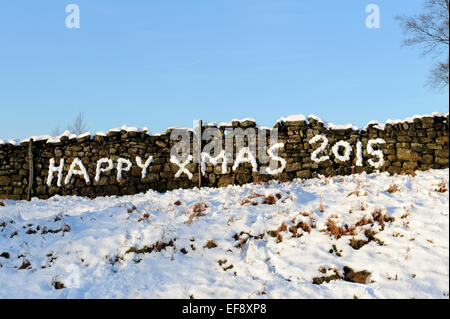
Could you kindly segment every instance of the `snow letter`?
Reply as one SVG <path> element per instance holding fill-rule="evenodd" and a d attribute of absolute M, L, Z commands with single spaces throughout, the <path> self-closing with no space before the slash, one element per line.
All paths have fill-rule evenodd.
<path fill-rule="evenodd" d="M 316 135 L 316 136 L 312 138 L 309 142 L 311 144 L 317 143 L 319 140 L 323 140 L 323 142 L 320 147 L 313 152 L 311 156 L 311 158 L 314 162 L 319 163 L 321 162 L 329 159 L 329 156 L 323 156 L 319 158 L 317 158 L 317 156 L 320 152 L 324 151 L 326 147 L 328 144 L 328 139 L 323 135 Z"/>
<path fill-rule="evenodd" d="M 351 144 L 345 141 L 341 140 L 340 140 L 333 146 L 332 151 L 335 157 L 336 158 L 343 162 L 350 160 L 350 158 L 349 156 L 352 150 Z M 342 155 L 339 154 L 339 148 L 342 147 L 344 148 L 344 154 Z"/>
<path fill-rule="evenodd" d="M 193 158 L 192 155 L 189 155 L 186 160 L 182 163 L 179 161 L 177 157 L 172 155 L 170 159 L 170 162 L 179 166 L 179 169 L 175 175 L 175 178 L 179 178 L 183 172 L 184 173 L 188 176 L 188 178 L 191 180 L 193 176 L 193 175 L 185 166 L 191 162 Z"/>
<path fill-rule="evenodd" d="M 233 171 L 235 171 L 241 163 L 251 163 L 253 172 L 257 172 L 257 165 L 255 156 L 253 154 L 248 147 L 243 147 L 239 152 L 236 158 L 236 160 L 233 166 Z M 245 158 L 244 155 L 248 155 Z"/>
<path fill-rule="evenodd" d="M 87 184 L 88 183 L 90 182 L 90 179 L 86 169 L 81 160 L 78 157 L 74 159 L 71 165 L 67 177 L 66 175 L 65 183 L 66 185 L 69 184 L 73 174 L 83 176 Z M 78 165 L 80 169 L 78 170 L 74 168 Z"/>
<path fill-rule="evenodd" d="M 371 13 L 366 19 L 366 27 L 370 29 L 375 28 L 380 28 L 380 10 L 378 5 L 374 4 L 369 4 L 366 8 L 366 13 Z"/>
<path fill-rule="evenodd" d="M 374 151 L 372 147 L 373 144 L 381 144 L 386 143 L 385 140 L 384 140 L 380 138 L 376 139 L 368 140 L 367 149 L 368 154 L 378 156 L 379 160 L 378 162 L 375 162 L 371 159 L 368 160 L 369 164 L 375 168 L 379 168 L 383 166 L 384 162 L 384 155 L 382 151 L 380 150 Z"/>
<path fill-rule="evenodd" d="M 363 166 L 363 159 L 362 146 L 362 142 L 360 141 L 358 141 L 356 145 L 357 150 L 356 159 L 357 157 L 356 166 Z"/>
<path fill-rule="evenodd" d="M 143 165 L 142 160 L 140 156 L 136 156 L 136 162 L 138 166 L 142 169 L 142 179 L 144 179 L 145 178 L 147 174 L 147 170 L 149 166 L 153 161 L 153 156 L 150 156 Z"/>
<path fill-rule="evenodd" d="M 53 178 L 53 174 L 56 172 L 58 172 L 57 186 L 60 187 L 62 182 L 63 177 L 64 161 L 66 160 L 62 159 L 60 161 L 60 165 L 57 167 L 55 167 L 55 160 L 56 159 L 52 158 L 50 160 L 48 176 L 47 181 L 47 186 L 51 186 Z"/>
<path fill-rule="evenodd" d="M 120 158 L 118 159 L 117 172 L 117 182 L 120 182 L 122 178 L 122 172 L 125 171 L 127 172 L 131 170 L 132 164 L 130 160 L 122 158 Z M 126 164 L 126 166 L 124 169 L 124 164 Z"/>
<path fill-rule="evenodd" d="M 207 160 L 214 166 L 218 164 L 220 159 L 222 159 L 222 174 L 226 174 L 227 170 L 227 161 L 226 154 L 224 150 L 222 150 L 218 156 L 214 157 L 213 158 L 210 154 L 203 152 L 201 154 L 201 172 L 203 176 L 205 175 L 206 171 L 206 164 Z"/>
<path fill-rule="evenodd" d="M 109 171 L 113 169 L 113 161 L 107 158 L 103 158 L 99 160 L 98 159 L 97 163 L 95 181 L 98 182 L 99 182 L 101 173 Z M 101 167 L 103 163 L 107 163 L 109 165 L 105 168 L 103 168 Z"/>
<path fill-rule="evenodd" d="M 270 166 L 266 169 L 268 173 L 272 175 L 276 175 L 282 173 L 287 163 L 285 159 L 274 154 L 274 152 L 276 149 L 284 147 L 284 143 L 278 143 L 273 145 L 269 148 L 268 153 L 269 155 L 271 160 L 279 161 L 281 163 L 281 167 L 280 167 L 277 169 L 272 169 Z"/>
<path fill-rule="evenodd" d="M 65 22 L 66 26 L 69 30 L 74 28 L 79 29 L 80 27 L 80 10 L 77 4 L 68 4 L 65 10 L 66 13 L 70 13 L 67 17 Z"/>

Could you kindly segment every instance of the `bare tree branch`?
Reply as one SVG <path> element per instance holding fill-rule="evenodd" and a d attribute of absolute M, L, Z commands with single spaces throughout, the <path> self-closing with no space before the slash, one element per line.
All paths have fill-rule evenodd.
<path fill-rule="evenodd" d="M 52 130 L 51 135 L 54 136 L 60 136 L 62 133 L 62 131 L 59 125 L 57 126 Z"/>
<path fill-rule="evenodd" d="M 442 89 L 449 85 L 449 61 L 447 58 L 447 62 L 438 62 L 435 67 L 431 70 L 430 75 L 428 81 L 428 85 L 433 88 Z"/>
<path fill-rule="evenodd" d="M 404 40 L 403 45 L 408 46 L 418 46 L 422 48 L 422 54 L 425 55 L 431 54 L 435 58 L 444 53 L 448 56 L 449 40 L 449 0 L 426 0 L 425 5 L 427 13 L 413 16 L 400 16 L 395 18 L 400 21 L 406 35 L 407 34 L 410 36 Z M 429 84 L 435 87 L 448 86 L 448 59 L 447 62 L 439 62 L 435 68 L 433 68 L 430 75 Z"/>
<path fill-rule="evenodd" d="M 86 120 L 85 122 L 84 114 L 80 112 L 74 121 L 72 125 L 68 125 L 68 128 L 67 128 L 72 134 L 76 134 L 79 135 L 86 132 L 88 130 Z"/>

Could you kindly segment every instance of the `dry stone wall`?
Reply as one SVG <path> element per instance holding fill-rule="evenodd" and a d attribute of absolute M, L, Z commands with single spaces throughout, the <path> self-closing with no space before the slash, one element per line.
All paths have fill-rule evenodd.
<path fill-rule="evenodd" d="M 330 126 L 314 117 L 303 120 L 301 118 L 277 122 L 273 129 L 278 129 L 278 143 L 284 144 L 278 149 L 278 155 L 286 161 L 281 173 L 271 175 L 255 172 L 251 163 L 243 163 L 234 169 L 232 160 L 227 164 L 226 172 L 221 170 L 221 164 L 206 163 L 206 168 L 201 183 L 203 187 L 221 187 L 270 180 L 288 181 L 297 178 L 310 178 L 320 175 L 331 176 L 365 172 L 370 173 L 376 170 L 386 171 L 392 174 L 408 173 L 414 170 L 449 168 L 449 114 L 419 117 L 406 121 L 382 125 L 372 124 L 361 130 L 350 127 L 346 128 Z M 180 166 L 170 161 L 170 150 L 177 141 L 170 140 L 171 129 L 162 134 L 152 135 L 145 131 L 114 130 L 105 134 L 72 138 L 64 136 L 55 141 L 40 140 L 32 142 L 33 162 L 33 179 L 31 196 L 45 199 L 55 195 L 77 195 L 89 197 L 136 194 L 150 189 L 162 192 L 173 189 L 198 187 L 200 173 L 198 163 L 189 163 L 184 167 L 192 174 L 191 179 L 184 171 L 179 174 Z M 29 180 L 28 140 L 17 145 L 0 143 L 0 199 L 27 199 Z M 233 122 L 219 128 L 223 134 L 227 128 L 256 128 L 256 123 L 248 120 Z M 79 165 L 71 165 L 78 158 L 86 169 L 85 176 Z M 101 175 L 96 179 L 99 169 L 97 165 L 100 159 L 106 159 L 101 166 Z M 117 178 L 119 162 L 121 166 L 121 178 Z M 145 162 L 151 155 L 153 159 L 146 167 Z M 58 171 L 61 160 L 65 160 L 62 170 Z M 55 172 L 49 173 L 52 160 Z M 193 131 L 189 131 L 190 138 L 194 140 Z M 107 170 L 110 161 L 113 169 Z M 236 160 L 236 149 L 232 158 Z M 65 184 L 68 174 L 70 178 Z"/>

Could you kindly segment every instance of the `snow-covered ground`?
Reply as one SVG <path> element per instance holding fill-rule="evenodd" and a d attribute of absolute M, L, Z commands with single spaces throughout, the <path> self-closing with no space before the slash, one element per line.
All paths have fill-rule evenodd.
<path fill-rule="evenodd" d="M 0 298 L 271 298 L 449 298 L 449 169 L 393 177 L 385 174 L 360 175 L 295 181 L 291 183 L 251 185 L 212 189 L 177 190 L 161 194 L 153 191 L 133 196 L 98 198 L 93 200 L 77 197 L 54 197 L 48 200 L 16 201 L 0 201 Z M 358 277 L 363 284 L 350 281 Z M 347 267 L 355 271 L 350 274 Z"/>

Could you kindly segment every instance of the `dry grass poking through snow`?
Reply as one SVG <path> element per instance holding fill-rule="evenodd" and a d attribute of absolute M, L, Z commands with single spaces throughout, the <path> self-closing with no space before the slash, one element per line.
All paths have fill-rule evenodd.
<path fill-rule="evenodd" d="M 386 191 L 391 194 L 397 192 L 401 191 L 400 190 L 396 184 L 391 184 L 387 190 Z"/>
<path fill-rule="evenodd" d="M 441 182 L 436 185 L 438 187 L 434 189 L 436 190 L 435 191 L 440 193 L 444 193 L 448 191 L 447 188 L 447 186 L 445 182 L 443 181 Z"/>
<path fill-rule="evenodd" d="M 356 234 L 355 233 L 355 227 L 345 224 L 342 226 L 338 226 L 334 219 L 330 217 L 327 221 L 326 226 L 327 226 L 326 231 L 331 236 L 337 239 L 341 238 L 343 236 L 347 236 Z"/>
<path fill-rule="evenodd" d="M 205 212 L 207 207 L 209 207 L 204 203 L 200 202 L 195 204 L 192 210 L 193 211 L 192 214 L 190 214 L 188 221 L 184 222 L 188 225 L 191 225 L 196 217 L 201 217 L 207 215 L 202 212 Z"/>

